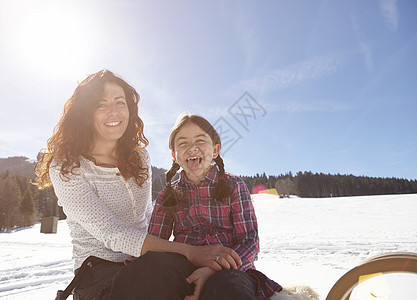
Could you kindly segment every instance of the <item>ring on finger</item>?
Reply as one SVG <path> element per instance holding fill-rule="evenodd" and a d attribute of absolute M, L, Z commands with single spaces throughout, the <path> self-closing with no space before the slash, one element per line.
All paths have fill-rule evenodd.
<path fill-rule="evenodd" d="M 215 261 L 218 262 L 218 260 L 222 257 L 220 256 L 216 256 L 216 257 Z"/>

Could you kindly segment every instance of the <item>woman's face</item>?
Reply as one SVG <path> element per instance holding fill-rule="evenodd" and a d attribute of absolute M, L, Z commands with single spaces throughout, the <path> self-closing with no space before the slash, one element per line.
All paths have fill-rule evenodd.
<path fill-rule="evenodd" d="M 129 120 L 129 111 L 123 88 L 116 84 L 111 82 L 105 84 L 105 88 L 101 97 L 97 102 L 93 117 L 94 131 L 94 145 L 116 144 L 118 140 L 122 137 L 126 130 Z"/>
<path fill-rule="evenodd" d="M 214 145 L 210 136 L 197 125 L 192 122 L 188 122 L 183 125 L 174 138 L 174 151 L 172 151 L 172 155 L 175 161 L 182 167 L 186 174 L 188 179 L 194 183 L 197 184 L 205 177 L 210 168 L 212 160 L 218 155 L 220 148 L 219 144 Z"/>

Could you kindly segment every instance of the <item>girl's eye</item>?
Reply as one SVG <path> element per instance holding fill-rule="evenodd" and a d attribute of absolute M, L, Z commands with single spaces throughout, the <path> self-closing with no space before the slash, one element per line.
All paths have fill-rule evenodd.
<path fill-rule="evenodd" d="M 117 102 L 117 105 L 126 105 L 126 102 L 122 100 L 121 100 Z"/>
<path fill-rule="evenodd" d="M 96 108 L 99 109 L 104 108 L 107 106 L 103 103 L 101 103 L 97 105 Z"/>
<path fill-rule="evenodd" d="M 205 142 L 205 140 L 197 140 L 196 144 L 197 143 L 200 144 L 204 144 Z"/>

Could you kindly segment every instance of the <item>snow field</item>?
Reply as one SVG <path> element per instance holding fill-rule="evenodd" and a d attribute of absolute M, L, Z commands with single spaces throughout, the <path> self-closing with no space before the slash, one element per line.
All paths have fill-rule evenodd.
<path fill-rule="evenodd" d="M 333 198 L 287 198 L 281 199 L 273 195 L 259 194 L 253 196 L 254 205 L 258 220 L 261 249 L 256 265 L 258 269 L 285 287 L 296 285 L 309 285 L 324 299 L 333 285 L 342 275 L 365 259 L 386 252 L 417 252 L 417 194 L 409 195 L 391 195 Z M 57 234 L 40 234 L 40 224 L 8 233 L 0 233 L 0 299 L 14 300 L 37 299 L 54 299 L 57 290 L 65 288 L 72 278 L 73 263 L 71 257 L 72 250 L 70 233 L 65 221 L 59 221 Z"/>

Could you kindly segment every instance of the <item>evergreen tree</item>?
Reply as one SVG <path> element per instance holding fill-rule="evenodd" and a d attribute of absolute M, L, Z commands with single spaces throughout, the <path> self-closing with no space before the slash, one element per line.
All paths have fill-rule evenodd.
<path fill-rule="evenodd" d="M 28 226 L 33 225 L 34 221 L 33 222 L 35 211 L 35 202 L 33 198 L 33 196 L 30 190 L 26 189 L 25 193 L 23 195 L 22 200 L 20 204 L 20 211 L 23 216 L 24 219 L 23 226 Z"/>
<path fill-rule="evenodd" d="M 1 220 L 2 224 L 0 226 L 2 231 L 11 229 L 17 227 L 21 226 L 20 213 L 19 208 L 21 195 L 17 184 L 14 176 L 7 176 L 2 180 L 0 204 L 0 213 L 2 217 Z"/>
<path fill-rule="evenodd" d="M 296 193 L 296 187 L 294 183 L 290 177 L 288 176 L 284 176 L 286 177 L 281 178 L 276 181 L 275 187 L 279 195 L 281 196 L 281 195 L 289 197 L 291 195 L 295 195 Z"/>

